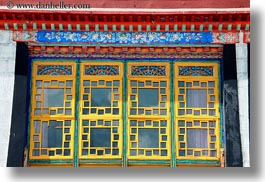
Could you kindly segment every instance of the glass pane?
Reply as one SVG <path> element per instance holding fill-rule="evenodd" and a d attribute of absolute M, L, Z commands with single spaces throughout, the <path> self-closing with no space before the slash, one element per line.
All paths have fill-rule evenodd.
<path fill-rule="evenodd" d="M 64 82 L 59 82 L 59 86 L 64 86 Z"/>
<path fill-rule="evenodd" d="M 215 87 L 215 82 L 213 81 L 209 81 L 208 84 L 209 87 Z"/>
<path fill-rule="evenodd" d="M 48 89 L 44 89 L 44 107 L 64 107 L 64 89 L 58 88 L 60 89 L 54 88 L 46 88 Z"/>
<path fill-rule="evenodd" d="M 215 116 L 215 110 L 209 110 L 209 115 L 211 116 Z"/>
<path fill-rule="evenodd" d="M 107 81 L 106 84 L 106 86 L 112 86 L 112 82 L 111 81 Z"/>
<path fill-rule="evenodd" d="M 84 80 L 83 83 L 84 86 L 90 86 L 90 80 Z"/>
<path fill-rule="evenodd" d="M 42 148 L 61 148 L 62 146 L 62 133 L 63 135 L 62 126 L 62 122 L 52 121 L 50 121 L 50 125 L 48 127 L 48 122 L 43 122 L 42 129 Z"/>
<path fill-rule="evenodd" d="M 67 80 L 66 82 L 66 86 L 72 86 L 72 81 L 71 80 Z"/>
<path fill-rule="evenodd" d="M 179 156 L 185 156 L 186 154 L 185 155 L 185 150 L 179 150 Z"/>
<path fill-rule="evenodd" d="M 130 81 L 130 86 L 135 87 L 137 83 L 137 81 Z"/>
<path fill-rule="evenodd" d="M 120 81 L 118 80 L 114 80 L 113 83 L 114 86 L 120 86 Z"/>
<path fill-rule="evenodd" d="M 51 83 L 51 85 L 56 86 L 57 85 L 57 81 L 56 80 L 52 80 Z"/>
<path fill-rule="evenodd" d="M 210 151 L 210 156 L 212 157 L 216 157 L 217 152 L 215 151 L 217 150 L 214 150 Z"/>
<path fill-rule="evenodd" d="M 38 141 L 39 140 L 39 136 L 38 135 L 34 135 L 33 137 L 33 141 Z"/>
<path fill-rule="evenodd" d="M 185 126 L 185 121 L 181 120 L 178 121 L 178 126 L 183 127 Z"/>
<path fill-rule="evenodd" d="M 178 81 L 178 87 L 184 87 L 184 81 Z"/>
<path fill-rule="evenodd" d="M 36 82 L 36 86 L 42 86 L 42 81 L 41 80 L 37 80 Z"/>
<path fill-rule="evenodd" d="M 39 120 L 35 120 L 34 122 L 35 134 L 39 134 L 40 132 L 40 121 Z"/>
<path fill-rule="evenodd" d="M 91 136 L 90 137 L 90 143 L 91 147 L 110 147 L 111 145 L 111 129 L 109 128 L 91 128 L 90 131 Z"/>
<path fill-rule="evenodd" d="M 152 81 L 147 81 L 145 82 L 146 86 L 151 86 L 152 85 Z"/>
<path fill-rule="evenodd" d="M 92 102 L 91 100 L 91 106 L 98 107 L 110 107 L 111 105 L 112 89 L 110 88 L 92 88 L 91 92 L 92 92 L 91 98 Z"/>
<path fill-rule="evenodd" d="M 137 106 L 142 107 L 158 107 L 159 100 L 158 89 L 141 88 L 138 89 L 139 94 L 138 103 L 139 105 Z"/>
<path fill-rule="evenodd" d="M 160 83 L 160 87 L 166 87 L 167 85 L 166 81 L 161 81 Z"/>
<path fill-rule="evenodd" d="M 186 92 L 186 107 L 191 108 L 206 108 L 207 106 L 207 93 L 206 89 L 187 89 Z"/>
<path fill-rule="evenodd" d="M 48 122 L 42 122 L 42 148 L 48 148 Z"/>
<path fill-rule="evenodd" d="M 103 80 L 99 80 L 99 85 L 105 85 L 105 81 Z"/>
<path fill-rule="evenodd" d="M 208 141 L 207 130 L 203 129 L 195 129 L 187 128 L 187 142 L 188 148 L 208 148 Z"/>
<path fill-rule="evenodd" d="M 153 129 L 147 128 L 149 129 L 145 128 L 139 128 L 138 131 L 139 142 L 138 145 L 139 143 L 139 148 L 159 148 L 159 129 L 157 128 L 151 128 Z"/>
<path fill-rule="evenodd" d="M 193 84 L 193 86 L 199 86 L 200 82 L 196 81 L 194 81 Z"/>
<path fill-rule="evenodd" d="M 39 150 L 33 150 L 33 154 L 31 155 L 35 156 L 39 156 Z"/>
<path fill-rule="evenodd" d="M 37 88 L 37 89 L 36 93 L 39 94 L 43 93 L 42 92 L 42 88 Z"/>

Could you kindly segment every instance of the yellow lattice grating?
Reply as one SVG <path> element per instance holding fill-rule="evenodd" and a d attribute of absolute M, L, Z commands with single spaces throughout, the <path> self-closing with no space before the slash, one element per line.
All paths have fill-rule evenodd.
<path fill-rule="evenodd" d="M 49 62 L 34 62 L 33 65 L 32 93 L 30 123 L 30 159 L 72 159 L 73 157 L 74 130 L 75 106 L 75 63 Z"/>
<path fill-rule="evenodd" d="M 81 141 L 79 146 L 80 150 L 80 158 L 116 158 L 121 157 L 122 153 L 122 121 L 118 119 L 108 120 L 110 119 L 99 119 L 95 120 L 91 119 L 92 120 L 82 120 L 82 124 L 80 126 L 80 133 L 79 137 Z"/>
<path fill-rule="evenodd" d="M 120 63 L 109 63 L 105 65 L 100 62 L 92 62 L 88 63 L 81 63 L 80 90 L 80 113 L 79 136 L 79 159 L 108 158 L 121 158 L 122 154 L 123 122 L 122 118 L 123 90 L 123 65 Z"/>
<path fill-rule="evenodd" d="M 154 63 L 146 62 L 136 63 L 130 62 L 128 66 L 129 73 L 128 78 L 128 116 L 129 114 L 128 123 L 128 159 L 169 159 L 171 154 L 170 129 L 171 128 L 170 121 L 170 114 L 169 110 L 170 106 L 170 97 L 169 64 L 160 62 Z"/>
<path fill-rule="evenodd" d="M 175 126 L 175 135 L 177 144 L 176 147 L 176 153 L 177 159 L 216 159 L 220 156 L 219 152 L 220 148 L 220 123 L 219 84 L 219 69 L 217 63 L 209 63 L 181 62 L 179 63 L 175 63 Z"/>
<path fill-rule="evenodd" d="M 170 157 L 171 149 L 170 151 L 171 145 L 170 138 L 170 121 L 162 119 L 161 120 L 157 119 L 139 119 L 137 120 L 133 119 L 129 119 L 128 135 L 129 133 L 128 140 L 129 154 L 128 154 L 130 159 L 140 159 L 138 158 L 146 159 L 166 159 Z"/>
<path fill-rule="evenodd" d="M 73 158 L 73 147 L 74 135 L 73 137 L 74 129 L 74 120 L 52 120 L 34 119 L 31 125 L 32 130 L 31 135 L 31 149 L 30 154 L 32 159 L 38 158 L 47 159 L 58 159 L 56 158 L 64 159 Z"/>
<path fill-rule="evenodd" d="M 218 139 L 219 141 L 218 124 L 219 120 L 198 120 L 189 119 L 185 120 L 177 120 L 177 135 L 176 133 L 177 141 L 177 156 L 179 159 L 184 158 L 191 158 L 195 159 L 202 158 L 200 159 L 211 158 L 215 158 L 219 157 L 218 151 L 219 145 L 218 147 L 219 144 Z"/>

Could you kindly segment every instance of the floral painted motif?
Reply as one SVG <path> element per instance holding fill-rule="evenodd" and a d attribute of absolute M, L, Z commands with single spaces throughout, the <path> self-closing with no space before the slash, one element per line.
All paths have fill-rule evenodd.
<path fill-rule="evenodd" d="M 14 41 L 42 42 L 53 43 L 62 43 L 66 42 L 79 43 L 109 44 L 166 44 L 194 44 L 209 43 L 230 44 L 239 43 L 239 36 L 237 32 L 80 32 L 50 31 L 14 31 L 14 35 L 13 37 Z M 245 32 L 244 35 L 245 39 L 244 40 L 245 44 L 250 42 L 250 32 Z"/>
<path fill-rule="evenodd" d="M 72 66 L 70 65 L 39 65 L 37 68 L 37 75 L 54 75 L 52 76 L 57 75 L 72 75 Z"/>
<path fill-rule="evenodd" d="M 134 76 L 166 76 L 166 67 L 164 66 L 131 66 L 131 75 Z"/>
<path fill-rule="evenodd" d="M 37 42 L 64 42 L 97 43 L 101 44 L 103 43 L 107 43 L 132 44 L 159 44 L 163 43 L 168 44 L 199 43 L 212 43 L 212 34 L 209 32 L 71 32 L 49 31 L 37 31 Z"/>
<path fill-rule="evenodd" d="M 213 76 L 213 66 L 180 66 L 178 67 L 179 71 L 179 75 L 182 76 Z"/>
<path fill-rule="evenodd" d="M 31 52 L 30 56 L 33 57 L 43 58 L 50 57 L 59 57 L 70 58 L 68 57 L 75 58 L 98 59 L 111 59 L 115 58 L 120 59 L 142 59 L 146 58 L 165 59 L 185 59 L 189 58 L 189 59 L 193 58 L 193 59 L 197 58 L 212 59 L 219 59 L 223 58 L 222 53 L 223 52 L 219 52 L 214 54 L 208 54 L 206 53 L 202 55 L 200 52 L 196 52 L 192 54 L 188 53 L 190 52 L 185 53 L 181 52 L 182 53 L 173 53 L 169 54 L 163 53 L 158 54 L 155 52 L 150 53 L 142 54 L 138 52 L 126 52 L 128 53 L 121 52 L 117 53 L 109 52 L 97 52 L 89 53 L 85 52 L 80 52 L 80 55 L 78 52 L 74 55 L 71 53 L 65 53 L 63 54 L 59 52 L 47 53 L 40 52 L 34 53 L 36 52 Z"/>
<path fill-rule="evenodd" d="M 239 42 L 239 38 L 238 33 L 230 32 L 225 32 L 227 33 L 221 32 L 216 32 L 214 33 L 213 34 L 213 43 L 237 43 Z"/>
<path fill-rule="evenodd" d="M 32 42 L 36 40 L 36 33 L 38 32 L 34 31 L 14 31 L 13 33 L 13 37 L 14 41 L 19 41 L 17 42 L 24 41 Z"/>
<path fill-rule="evenodd" d="M 119 66 L 111 65 L 103 65 L 105 66 L 99 65 L 88 65 L 86 66 L 85 67 L 85 75 L 98 76 L 102 76 L 119 75 Z"/>

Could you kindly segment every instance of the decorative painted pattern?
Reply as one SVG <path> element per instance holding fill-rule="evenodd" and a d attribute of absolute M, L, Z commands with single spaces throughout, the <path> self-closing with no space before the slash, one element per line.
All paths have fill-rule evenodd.
<path fill-rule="evenodd" d="M 131 66 L 131 75 L 134 76 L 166 76 L 166 67 L 164 66 Z"/>
<path fill-rule="evenodd" d="M 239 43 L 239 37 L 238 32 L 174 32 L 94 32 L 85 32 L 79 31 L 75 32 L 65 31 L 43 31 L 14 31 L 13 40 L 19 42 L 23 41 L 32 42 L 55 43 L 79 43 L 102 44 L 160 44 L 172 44 L 170 45 L 179 44 L 198 44 L 213 43 L 224 44 Z M 244 42 L 249 44 L 250 40 L 250 32 L 244 32 Z"/>
<path fill-rule="evenodd" d="M 24 42 L 22 41 L 32 42 L 36 41 L 36 36 L 37 32 L 35 31 L 14 31 L 13 34 L 13 38 L 15 41 L 22 42 L 20 41 Z"/>
<path fill-rule="evenodd" d="M 213 76 L 213 66 L 178 66 L 179 74 L 179 76 Z"/>
<path fill-rule="evenodd" d="M 73 58 L 100 59 L 111 59 L 115 58 L 120 59 L 142 59 L 146 58 L 163 59 L 179 59 L 202 58 L 222 58 L 223 51 L 223 47 L 219 45 L 213 46 L 192 46 L 194 47 L 186 46 L 152 46 L 138 47 L 136 48 L 128 45 L 126 46 L 122 46 L 108 45 L 108 49 L 106 46 L 97 46 L 99 47 L 91 46 L 83 46 L 79 45 L 74 47 L 74 52 L 73 50 L 73 46 L 66 46 L 62 45 L 54 46 L 49 46 L 35 45 L 33 46 L 29 46 L 30 52 L 30 57 L 60 57 L 64 58 L 69 57 Z"/>
<path fill-rule="evenodd" d="M 166 55 L 168 54 L 159 55 L 151 53 L 149 54 L 142 54 L 136 53 L 126 54 L 128 53 L 121 54 L 123 53 L 115 54 L 109 54 L 105 53 L 99 54 L 94 53 L 90 54 L 83 54 L 77 55 L 79 54 L 74 55 L 66 54 L 61 54 L 57 53 L 53 54 L 44 54 L 46 53 L 40 54 L 36 53 L 31 53 L 30 56 L 33 57 L 57 57 L 70 58 L 68 57 L 75 58 L 73 57 L 80 58 L 84 58 L 91 59 L 95 58 L 98 59 L 102 58 L 107 59 L 117 58 L 118 59 L 122 58 L 127 59 L 138 59 L 145 58 L 164 59 L 178 59 L 205 58 L 223 58 L 222 53 L 216 53 L 213 55 L 205 53 L 205 54 L 202 55 L 200 54 L 175 54 Z"/>
<path fill-rule="evenodd" d="M 115 75 L 119 75 L 119 66 L 111 65 L 103 65 L 105 66 L 99 65 L 89 65 L 85 66 L 85 75 L 98 76 L 106 76 Z"/>
<path fill-rule="evenodd" d="M 123 44 L 160 44 L 164 43 L 168 44 L 199 43 L 208 43 L 212 42 L 212 36 L 210 32 L 71 32 L 49 31 L 37 31 L 36 41 L 41 42 L 53 42 L 51 43 L 60 42 L 69 42 L 92 43 L 99 43 L 103 44 L 105 43 L 112 44 L 116 43 Z"/>
<path fill-rule="evenodd" d="M 38 65 L 37 70 L 37 75 L 54 75 L 52 76 L 57 75 L 72 75 L 72 66 L 70 65 Z"/>
<path fill-rule="evenodd" d="M 227 44 L 232 43 L 230 44 L 234 43 L 238 43 L 239 41 L 239 34 L 236 32 L 216 32 L 212 33 L 212 43 L 225 43 Z"/>

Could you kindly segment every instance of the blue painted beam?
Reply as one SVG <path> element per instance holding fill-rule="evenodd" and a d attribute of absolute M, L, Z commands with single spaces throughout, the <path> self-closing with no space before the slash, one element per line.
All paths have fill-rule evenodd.
<path fill-rule="evenodd" d="M 38 31 L 36 35 L 36 42 L 63 43 L 86 43 L 109 44 L 146 44 L 150 45 L 155 44 L 198 44 L 213 43 L 213 36 L 211 32 L 94 32 L 83 32 L 79 31 L 75 32 L 65 31 Z"/>

